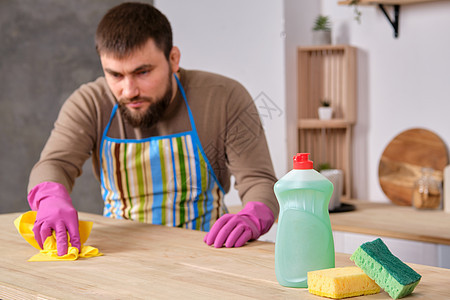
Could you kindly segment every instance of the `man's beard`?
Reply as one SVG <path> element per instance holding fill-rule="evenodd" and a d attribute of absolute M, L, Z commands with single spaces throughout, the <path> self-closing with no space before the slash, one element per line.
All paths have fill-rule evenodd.
<path fill-rule="evenodd" d="M 171 101 L 172 97 L 172 85 L 171 74 L 169 74 L 169 78 L 167 87 L 164 95 L 160 98 L 137 97 L 130 99 L 123 99 L 123 98 L 119 100 L 119 108 L 121 113 L 124 118 L 131 126 L 135 127 L 146 128 L 150 128 L 159 121 L 168 107 Z M 142 101 L 151 103 L 149 107 L 144 112 L 136 111 L 132 111 L 125 105 L 135 101 Z"/>

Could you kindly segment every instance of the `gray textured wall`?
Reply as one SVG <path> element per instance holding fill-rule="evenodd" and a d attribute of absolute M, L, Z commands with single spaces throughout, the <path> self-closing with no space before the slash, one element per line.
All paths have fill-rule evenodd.
<path fill-rule="evenodd" d="M 124 1 L 86 0 L 67 1 L 55 0 L 0 0 L 0 157 L 0 213 L 14 212 L 29 210 L 26 197 L 29 172 L 37 160 L 52 128 L 60 108 L 68 96 L 83 83 L 93 80 L 102 74 L 99 60 L 95 50 L 94 35 L 99 20 L 109 8 Z M 83 175 L 77 179 L 72 196 L 75 207 L 82 211 L 102 213 L 103 204 L 98 181 L 94 178 L 91 168 L 91 162 L 89 159 L 84 166 Z"/>

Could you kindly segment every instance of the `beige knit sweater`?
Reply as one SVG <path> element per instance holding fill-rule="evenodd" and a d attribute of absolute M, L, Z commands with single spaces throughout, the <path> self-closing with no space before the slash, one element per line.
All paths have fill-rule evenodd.
<path fill-rule="evenodd" d="M 231 79 L 211 73 L 180 69 L 179 76 L 195 121 L 195 125 L 203 148 L 222 187 L 228 192 L 230 185 L 230 174 L 236 178 L 236 188 L 244 204 L 250 201 L 257 201 L 265 203 L 277 217 L 279 209 L 273 190 L 273 186 L 276 180 L 265 136 L 256 107 L 251 97 L 242 85 Z M 83 163 L 92 156 L 94 174 L 100 179 L 99 153 L 101 138 L 116 100 L 108 87 L 105 79 L 101 76 L 96 81 L 83 85 L 73 93 L 63 105 L 50 136 L 41 154 L 40 159 L 31 171 L 28 191 L 41 182 L 52 181 L 63 184 L 70 193 L 77 177 L 81 175 Z M 174 100 L 160 121 L 151 128 L 145 130 L 133 128 L 124 121 L 118 110 L 108 132 L 109 137 L 125 139 L 137 139 L 183 132 L 191 129 L 187 109 L 179 89 Z"/>

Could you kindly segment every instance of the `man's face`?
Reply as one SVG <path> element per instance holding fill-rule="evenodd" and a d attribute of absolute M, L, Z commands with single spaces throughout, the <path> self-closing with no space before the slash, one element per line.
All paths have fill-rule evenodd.
<path fill-rule="evenodd" d="M 157 122 L 168 106 L 176 90 L 173 83 L 172 67 L 162 51 L 156 46 L 152 39 L 149 39 L 147 43 L 141 48 L 133 52 L 128 56 L 120 59 L 108 54 L 101 54 L 100 58 L 107 82 L 114 95 L 117 99 L 119 103 L 119 107 L 125 118 L 133 127 L 150 127 Z"/>

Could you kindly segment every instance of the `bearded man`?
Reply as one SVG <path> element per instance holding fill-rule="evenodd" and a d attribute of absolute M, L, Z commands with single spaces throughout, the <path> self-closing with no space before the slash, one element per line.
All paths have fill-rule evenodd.
<path fill-rule="evenodd" d="M 279 209 L 272 187 L 276 181 L 266 140 L 256 108 L 250 96 L 243 86 L 234 80 L 216 74 L 179 68 L 180 50 L 172 44 L 172 31 L 168 19 L 153 6 L 139 3 L 123 3 L 109 10 L 98 25 L 95 40 L 104 75 L 93 82 L 82 85 L 64 103 L 39 160 L 31 171 L 28 189 L 28 201 L 32 209 L 38 212 L 33 230 L 37 241 L 41 247 L 46 238 L 55 231 L 59 256 L 67 253 L 68 232 L 72 246 L 80 248 L 77 211 L 73 206 L 70 193 L 85 161 L 92 156 L 94 174 L 100 182 L 105 216 L 161 225 L 206 231 L 205 243 L 217 247 L 239 247 L 267 232 L 272 225 Z M 236 186 L 244 206 L 238 214 L 228 214 L 223 199 L 230 186 L 230 175 L 236 177 Z"/>

